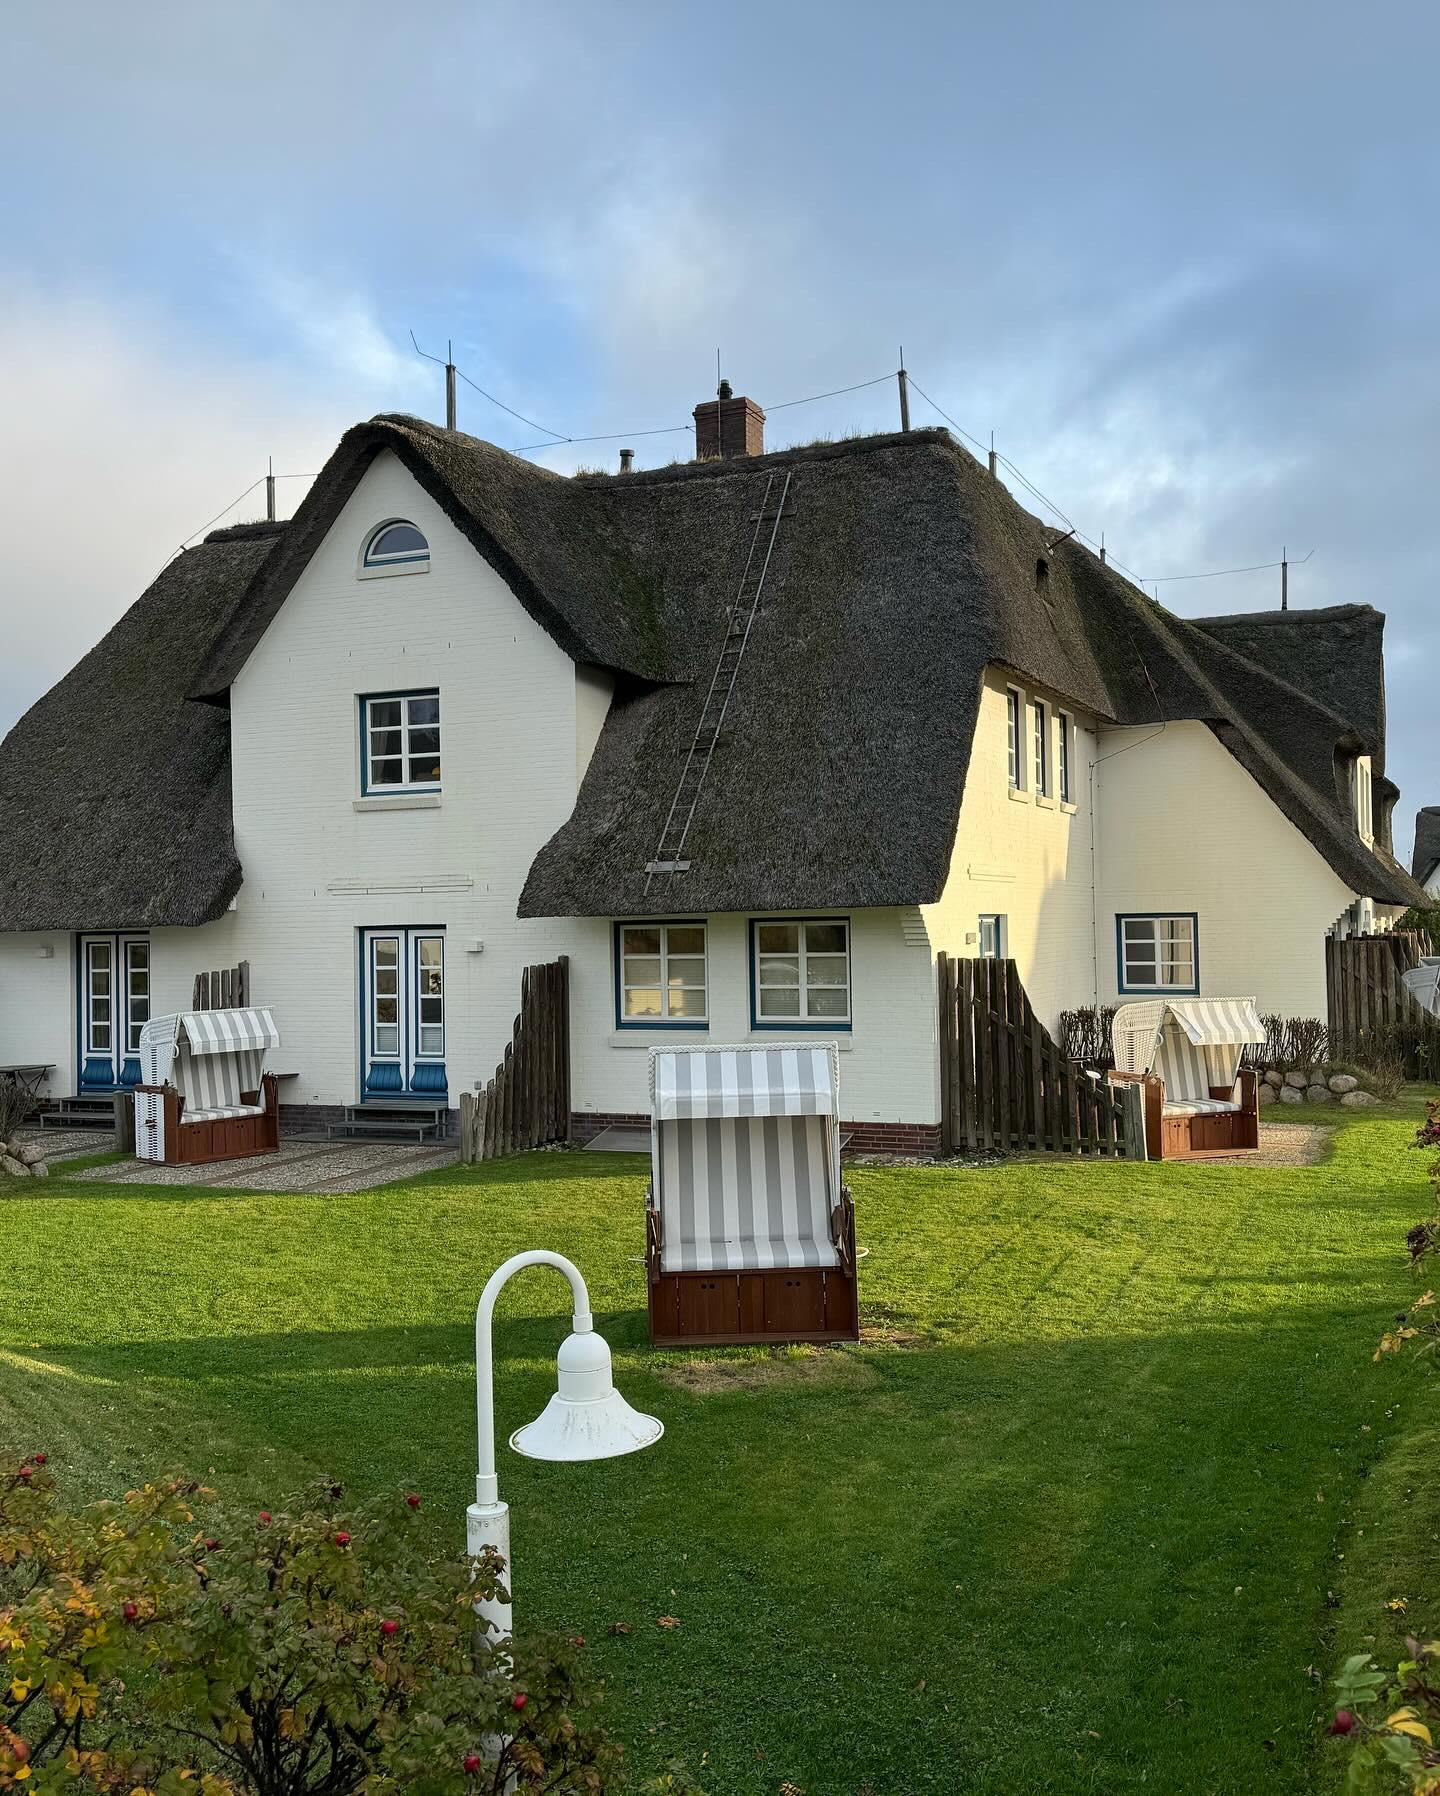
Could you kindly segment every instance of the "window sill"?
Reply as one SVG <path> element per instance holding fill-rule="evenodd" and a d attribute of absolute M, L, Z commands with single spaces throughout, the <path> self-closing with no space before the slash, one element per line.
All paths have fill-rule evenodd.
<path fill-rule="evenodd" d="M 794 1045 L 808 1037 L 813 1044 L 820 1038 L 835 1039 L 841 1052 L 853 1050 L 852 1025 L 846 1023 L 829 1028 L 822 1026 L 799 1026 L 787 1028 L 750 1029 L 745 1038 L 748 1045 L 781 1047 Z"/>
<path fill-rule="evenodd" d="M 1072 801 L 1062 800 L 1059 807 L 1062 813 L 1066 815 L 1076 815 L 1078 812 L 1078 805 Z"/>
<path fill-rule="evenodd" d="M 1041 793 L 1036 795 L 1035 802 L 1038 807 L 1054 810 L 1058 807 L 1055 799 L 1049 795 Z"/>
<path fill-rule="evenodd" d="M 425 574 L 430 571 L 430 562 L 426 560 L 421 562 L 405 563 L 389 566 L 360 567 L 357 571 L 357 578 L 363 580 Z"/>
<path fill-rule="evenodd" d="M 1030 799 L 1030 795 L 1028 791 L 1022 788 L 1010 787 L 1008 793 L 1010 800 L 1015 802 L 1028 803 Z"/>
<path fill-rule="evenodd" d="M 352 800 L 353 809 L 357 812 L 419 810 L 441 808 L 441 796 L 437 793 L 398 793 L 376 796 L 369 796 Z"/>
<path fill-rule="evenodd" d="M 709 1027 L 708 1022 L 652 1027 L 617 1028 L 609 1035 L 609 1044 L 612 1048 L 629 1049 L 647 1049 L 674 1044 L 694 1045 L 696 1038 L 707 1036 Z"/>

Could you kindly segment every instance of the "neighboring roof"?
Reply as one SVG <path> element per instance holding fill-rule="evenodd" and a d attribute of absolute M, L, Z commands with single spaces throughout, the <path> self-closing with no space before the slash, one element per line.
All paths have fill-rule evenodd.
<path fill-rule="evenodd" d="M 259 524 L 220 530 L 175 558 L 95 648 L 15 724 L 0 746 L 0 930 L 101 930 L 201 924 L 222 913 L 242 882 L 231 826 L 229 719 L 225 712 L 184 702 L 184 695 L 224 616 L 270 552 L 284 526 Z"/>
<path fill-rule="evenodd" d="M 1415 879 L 1423 884 L 1440 866 L 1440 806 L 1426 806 L 1417 811 L 1411 871 Z"/>
<path fill-rule="evenodd" d="M 1194 626 L 1303 692 L 1346 721 L 1358 736 L 1364 752 L 1371 754 L 1377 774 L 1384 771 L 1385 739 L 1385 695 L 1383 645 L 1384 615 L 1367 604 L 1347 604 L 1310 610 L 1291 609 L 1193 619 Z"/>
<path fill-rule="evenodd" d="M 368 466 L 384 450 L 392 451 L 536 619 L 572 658 L 640 677 L 666 677 L 672 650 L 660 631 L 650 578 L 628 562 L 582 483 L 536 466 L 478 439 L 407 416 L 384 414 L 348 430 L 291 520 L 284 547 L 236 607 L 195 679 L 194 696 L 219 698 L 234 680 Z"/>

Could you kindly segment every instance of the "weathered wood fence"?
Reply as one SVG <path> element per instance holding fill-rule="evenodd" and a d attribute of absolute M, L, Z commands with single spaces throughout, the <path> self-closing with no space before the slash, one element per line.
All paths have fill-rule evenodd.
<path fill-rule="evenodd" d="M 248 1007 L 250 1000 L 250 973 L 248 961 L 241 960 L 234 968 L 199 973 L 195 976 L 192 999 L 192 1010 Z"/>
<path fill-rule="evenodd" d="M 1417 965 L 1422 955 L 1433 951 L 1429 938 L 1420 931 L 1394 931 L 1384 934 L 1326 940 L 1327 1007 L 1330 1057 L 1365 1063 L 1367 1057 L 1399 1058 L 1408 1078 L 1440 1079 L 1440 1021 L 1423 1010 L 1402 986 L 1402 974 Z"/>
<path fill-rule="evenodd" d="M 521 1003 L 510 1040 L 494 1075 L 481 1091 L 460 1094 L 460 1160 L 471 1164 L 570 1138 L 570 1067 L 568 957 L 562 955 L 557 961 L 527 966 L 522 975 Z"/>
<path fill-rule="evenodd" d="M 948 1152 L 989 1149 L 1145 1159 L 1142 1086 L 1093 1078 L 1081 1067 L 1065 1059 L 1033 1010 L 1013 960 L 941 956 L 938 961 L 942 1100 L 942 1148 Z"/>

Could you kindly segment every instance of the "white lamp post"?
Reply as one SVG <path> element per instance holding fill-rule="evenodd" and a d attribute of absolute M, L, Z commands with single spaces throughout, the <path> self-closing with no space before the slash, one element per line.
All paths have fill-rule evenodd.
<path fill-rule="evenodd" d="M 653 1445 L 664 1433 L 661 1421 L 635 1411 L 614 1388 L 610 1349 L 594 1329 L 586 1284 L 578 1269 L 565 1257 L 541 1249 L 515 1255 L 494 1271 L 483 1291 L 476 1311 L 476 1352 L 478 1459 L 475 1502 L 467 1509 L 467 1552 L 474 1558 L 490 1547 L 505 1561 L 505 1585 L 510 1588 L 509 1509 L 498 1497 L 494 1422 L 493 1313 L 500 1290 L 515 1273 L 531 1266 L 551 1266 L 568 1277 L 573 1293 L 572 1330 L 557 1354 L 558 1388 L 539 1418 L 511 1434 L 509 1445 L 524 1456 L 555 1461 L 595 1460 L 628 1454 Z M 476 1603 L 477 1611 L 499 1639 L 512 1634 L 511 1604 L 492 1600 Z"/>

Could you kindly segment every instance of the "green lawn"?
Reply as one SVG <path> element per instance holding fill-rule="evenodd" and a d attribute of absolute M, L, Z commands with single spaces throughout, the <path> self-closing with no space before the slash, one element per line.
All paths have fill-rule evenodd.
<path fill-rule="evenodd" d="M 1434 1565 L 1437 1387 L 1416 1362 L 1370 1363 L 1379 1328 L 1412 1292 L 1400 1237 L 1425 1210 L 1424 1161 L 1407 1147 L 1420 1107 L 1417 1097 L 1379 1114 L 1336 1117 L 1330 1158 L 1306 1170 L 1018 1162 L 990 1171 L 855 1169 L 865 1321 L 878 1338 L 855 1351 L 659 1355 L 645 1343 L 641 1208 L 645 1171 L 639 1160 L 548 1153 L 351 1197 L 303 1198 L 52 1185 L 40 1196 L 0 1204 L 0 1441 L 49 1449 L 61 1474 L 91 1493 L 164 1464 L 184 1463 L 252 1502 L 327 1470 L 358 1488 L 420 1488 L 437 1544 L 458 1547 L 473 1474 L 472 1306 L 492 1266 L 520 1247 L 552 1246 L 580 1262 L 627 1395 L 667 1423 L 660 1447 L 633 1459 L 567 1469 L 506 1456 L 501 1487 L 513 1505 L 517 1616 L 586 1635 L 609 1686 L 608 1719 L 643 1765 L 680 1753 L 724 1796 L 774 1795 L 788 1779 L 812 1796 L 987 1791 L 1291 1792 L 1321 1788 L 1333 1769 L 1319 1726 L 1336 1658 L 1395 1622 L 1384 1602 L 1405 1595 L 1412 1625 L 1440 1622 Z M 498 1327 L 501 1435 L 537 1412 L 548 1394 L 568 1289 L 540 1271 L 510 1285 Z"/>

